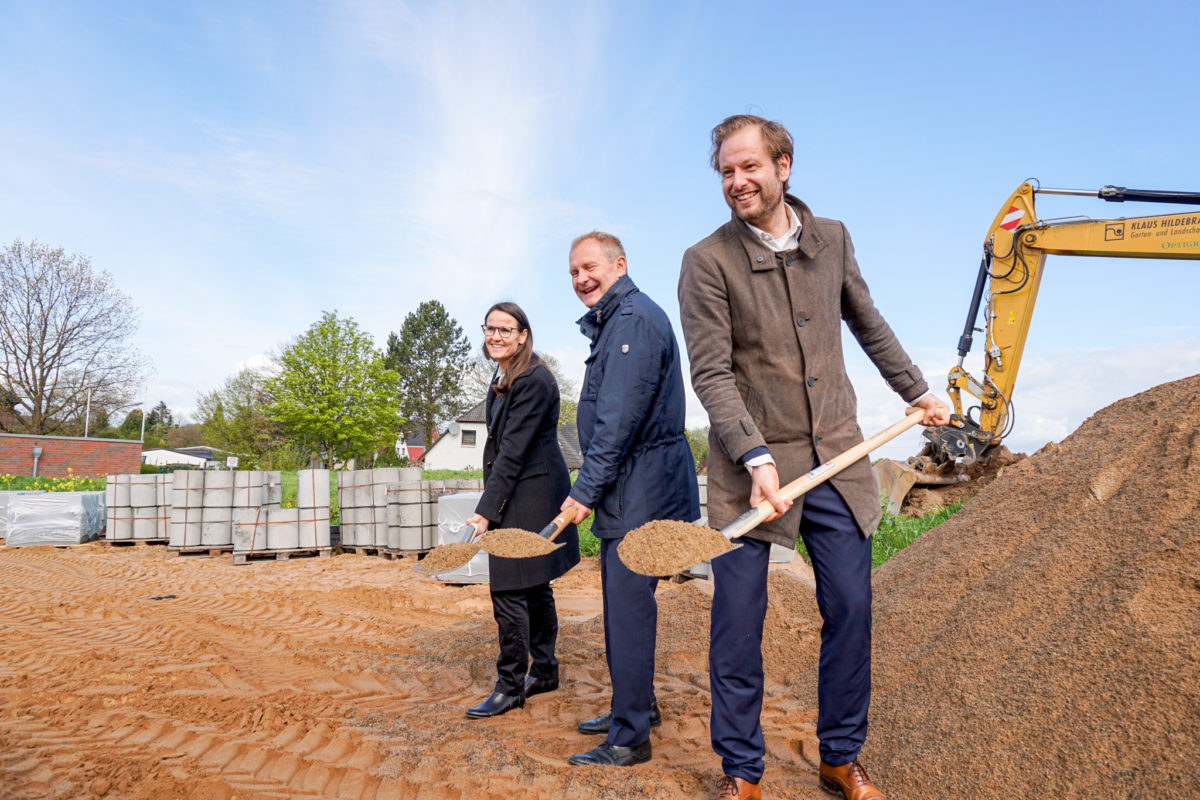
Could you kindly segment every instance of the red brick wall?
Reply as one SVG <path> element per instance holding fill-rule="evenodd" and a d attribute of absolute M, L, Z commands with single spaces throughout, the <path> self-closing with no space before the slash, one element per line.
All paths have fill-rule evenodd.
<path fill-rule="evenodd" d="M 92 477 L 114 474 L 138 473 L 140 469 L 142 445 L 140 441 L 71 437 L 0 434 L 0 474 L 31 475 L 33 466 L 32 447 L 38 445 L 43 451 L 38 461 L 38 475 L 48 477 L 67 477 L 69 467 L 75 476 Z"/>

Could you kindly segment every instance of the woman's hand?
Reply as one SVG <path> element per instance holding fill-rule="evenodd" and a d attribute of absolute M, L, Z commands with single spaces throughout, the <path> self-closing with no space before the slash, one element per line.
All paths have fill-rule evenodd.
<path fill-rule="evenodd" d="M 477 513 L 474 514 L 466 520 L 466 524 L 474 527 L 476 536 L 486 531 L 490 524 L 490 520 Z"/>

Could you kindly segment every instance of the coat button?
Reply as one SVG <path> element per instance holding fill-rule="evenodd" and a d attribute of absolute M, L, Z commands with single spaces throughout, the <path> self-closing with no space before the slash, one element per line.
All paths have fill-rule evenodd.
<path fill-rule="evenodd" d="M 810 387 L 814 386 L 818 380 L 817 377 L 808 377 L 807 380 L 807 385 Z"/>
<path fill-rule="evenodd" d="M 814 445 L 819 446 L 821 441 L 821 437 L 819 436 L 815 436 L 814 439 Z"/>
<path fill-rule="evenodd" d="M 802 315 L 798 315 L 796 321 L 798 326 L 802 327 L 806 324 L 809 319 L 808 317 Z"/>
<path fill-rule="evenodd" d="M 792 264 L 794 259 L 790 256 L 786 258 L 785 263 L 788 267 Z"/>
<path fill-rule="evenodd" d="M 764 259 L 763 256 L 759 255 L 756 259 L 757 263 L 763 263 Z"/>

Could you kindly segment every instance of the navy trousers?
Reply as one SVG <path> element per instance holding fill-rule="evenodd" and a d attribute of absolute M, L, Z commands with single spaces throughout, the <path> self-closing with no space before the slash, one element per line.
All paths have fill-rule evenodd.
<path fill-rule="evenodd" d="M 846 504 L 829 483 L 823 483 L 805 495 L 800 533 L 813 561 L 818 606 L 823 620 L 819 663 L 817 732 L 822 759 L 835 767 L 855 760 L 865 740 L 870 691 L 871 603 L 871 540 L 861 534 Z M 711 736 L 714 750 L 722 759 L 723 772 L 758 784 L 763 772 L 764 743 L 760 720 L 763 692 L 761 641 L 767 601 L 766 581 L 770 544 L 744 537 L 742 548 L 713 560 L 714 592 L 710 640 Z"/>
<path fill-rule="evenodd" d="M 656 640 L 657 606 L 655 595 L 658 579 L 639 575 L 629 570 L 618 557 L 617 547 L 621 539 L 600 539 L 600 552 L 606 658 L 612 686 L 611 723 L 606 741 L 613 745 L 627 747 L 637 746 L 649 740 L 651 705 L 654 699 L 653 677 Z"/>
<path fill-rule="evenodd" d="M 516 695 L 522 691 L 527 670 L 534 678 L 547 679 L 558 677 L 558 662 L 555 655 L 558 622 L 552 589 L 547 583 L 520 590 L 491 592 L 493 614 L 498 627 L 499 651 L 495 691 L 508 695 Z"/>

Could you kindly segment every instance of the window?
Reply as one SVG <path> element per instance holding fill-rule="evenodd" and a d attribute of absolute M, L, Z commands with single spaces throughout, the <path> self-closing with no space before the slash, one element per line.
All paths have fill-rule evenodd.
<path fill-rule="evenodd" d="M 462 430 L 462 445 L 465 447 L 472 447 L 476 446 L 476 430 Z"/>

